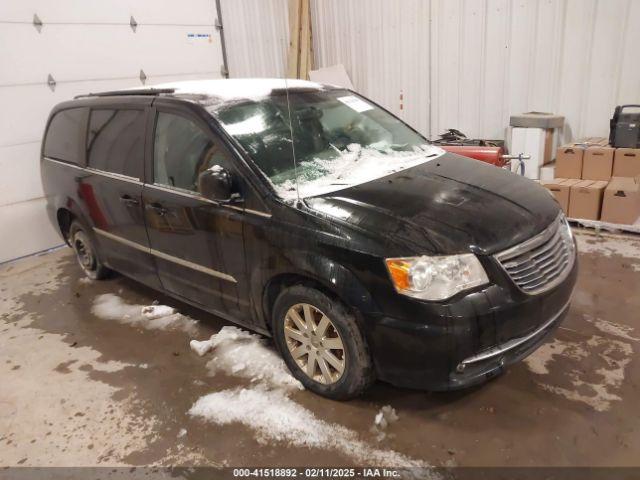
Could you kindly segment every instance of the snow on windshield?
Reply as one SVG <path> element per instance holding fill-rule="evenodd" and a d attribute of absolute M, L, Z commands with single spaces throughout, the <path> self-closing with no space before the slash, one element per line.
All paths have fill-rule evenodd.
<path fill-rule="evenodd" d="M 428 144 L 413 147 L 411 151 L 398 151 L 390 148 L 380 149 L 373 146 L 363 147 L 358 144 L 349 144 L 345 150 L 336 150 L 337 156 L 329 159 L 315 158 L 311 160 L 300 162 L 297 166 L 297 174 L 299 193 L 300 198 L 309 197 L 329 193 L 368 182 L 431 161 L 445 153 L 442 149 Z M 270 178 L 276 191 L 281 198 L 288 200 L 297 198 L 295 178 L 289 178 L 281 182 L 276 178 Z"/>

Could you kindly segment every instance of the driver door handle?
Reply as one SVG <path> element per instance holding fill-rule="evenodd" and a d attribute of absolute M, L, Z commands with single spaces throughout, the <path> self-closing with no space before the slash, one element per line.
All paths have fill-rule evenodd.
<path fill-rule="evenodd" d="M 152 210 L 159 215 L 162 216 L 169 212 L 169 211 L 160 204 L 155 202 L 146 205 L 148 209 Z"/>

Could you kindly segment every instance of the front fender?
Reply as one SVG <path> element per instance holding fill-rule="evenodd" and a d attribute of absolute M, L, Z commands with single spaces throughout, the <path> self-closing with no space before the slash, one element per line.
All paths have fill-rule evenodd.
<path fill-rule="evenodd" d="M 371 313 L 380 312 L 379 308 L 371 294 L 355 274 L 339 262 L 318 254 L 299 250 L 289 250 L 284 257 L 286 261 L 277 269 L 272 269 L 266 282 L 262 283 L 262 288 L 258 285 L 252 285 L 252 291 L 260 293 L 260 299 L 255 299 L 257 305 L 262 305 L 262 320 L 266 326 L 270 322 L 271 302 L 275 299 L 269 297 L 269 287 L 286 279 L 292 279 L 299 278 L 301 281 L 305 279 L 318 283 L 325 289 L 333 293 L 348 306 L 362 313 Z"/>

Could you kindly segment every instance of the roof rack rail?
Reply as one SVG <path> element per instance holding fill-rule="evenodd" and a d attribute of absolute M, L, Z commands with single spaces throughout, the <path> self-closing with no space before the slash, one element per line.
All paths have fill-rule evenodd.
<path fill-rule="evenodd" d="M 148 88 L 144 89 L 138 89 L 120 90 L 100 92 L 85 94 L 77 95 L 73 98 L 76 99 L 93 97 L 114 96 L 134 96 L 139 95 L 146 96 L 144 95 L 150 96 L 174 93 L 176 89 L 172 88 Z"/>

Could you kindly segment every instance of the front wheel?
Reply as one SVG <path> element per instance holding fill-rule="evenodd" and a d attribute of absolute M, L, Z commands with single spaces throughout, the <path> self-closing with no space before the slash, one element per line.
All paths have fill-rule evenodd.
<path fill-rule="evenodd" d="M 276 300 L 273 310 L 273 331 L 278 348 L 292 374 L 308 389 L 318 394 L 329 398 L 342 400 L 356 397 L 372 384 L 375 378 L 372 363 L 364 337 L 353 315 L 339 302 L 330 298 L 318 290 L 301 285 L 297 285 L 283 290 Z"/>
<path fill-rule="evenodd" d="M 86 232 L 83 226 L 79 222 L 74 221 L 71 226 L 69 232 L 69 242 L 76 253 L 76 257 L 80 266 L 88 277 L 95 280 L 105 278 L 109 275 L 110 271 L 107 267 L 102 264 L 97 254 L 96 248 L 93 242 Z"/>

